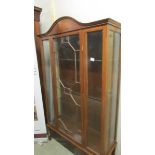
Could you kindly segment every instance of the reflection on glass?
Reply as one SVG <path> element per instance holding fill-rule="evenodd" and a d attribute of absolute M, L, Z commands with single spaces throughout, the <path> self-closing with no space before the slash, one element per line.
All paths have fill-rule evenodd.
<path fill-rule="evenodd" d="M 68 134 L 71 134 L 74 139 L 80 142 L 81 140 L 81 135 L 80 108 L 80 83 L 79 79 L 80 73 L 80 56 L 79 58 L 80 53 L 79 36 L 77 35 L 71 35 L 73 36 L 69 36 L 58 38 L 54 40 L 56 51 L 55 50 L 56 63 L 56 67 L 57 87 L 58 100 L 59 120 L 59 125 L 61 130 Z"/>
<path fill-rule="evenodd" d="M 47 93 L 48 99 L 48 103 L 49 101 L 48 106 L 49 106 L 48 108 L 49 112 L 48 110 L 49 115 L 49 119 L 52 124 L 54 123 L 54 113 L 53 100 L 52 93 L 53 95 L 52 89 L 51 70 L 50 54 L 50 51 L 49 40 L 45 40 L 43 41 L 44 55 L 45 66 L 46 86 Z"/>
<path fill-rule="evenodd" d="M 102 73 L 102 31 L 96 31 L 94 32 L 89 32 L 87 35 L 88 62 L 88 146 L 92 148 L 98 152 L 100 151 L 100 124 L 101 104 L 101 95 L 102 77 L 101 79 Z"/>
<path fill-rule="evenodd" d="M 101 99 L 101 76 L 102 58 L 102 31 L 98 31 L 96 32 L 92 32 L 88 33 L 88 86 L 88 96 L 94 98 Z"/>
<path fill-rule="evenodd" d="M 114 46 L 113 48 L 114 43 L 113 45 L 114 41 L 114 35 L 113 37 L 114 33 L 111 31 L 109 31 L 108 34 L 108 46 L 107 61 L 107 80 L 108 78 L 106 85 L 107 83 L 106 90 L 107 88 L 106 92 L 107 104 L 106 102 L 107 106 L 107 110 L 109 114 L 109 118 L 108 122 L 112 122 L 110 121 L 111 115 L 111 107 L 112 91 L 112 72 L 113 52 Z M 109 127 L 108 136 L 108 147 L 110 147 L 109 140 L 109 135 L 111 131 L 110 125 Z"/>

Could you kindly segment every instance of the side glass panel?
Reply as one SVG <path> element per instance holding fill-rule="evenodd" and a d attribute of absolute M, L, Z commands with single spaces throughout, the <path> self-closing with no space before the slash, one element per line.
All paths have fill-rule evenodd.
<path fill-rule="evenodd" d="M 101 101 L 102 77 L 102 35 L 102 31 L 97 31 L 93 32 L 88 32 L 87 35 L 87 43 L 88 63 L 88 146 L 98 152 L 100 151 L 100 125 L 101 105 Z"/>
<path fill-rule="evenodd" d="M 108 64 L 108 79 L 112 79 L 107 81 L 109 81 L 107 87 L 108 103 L 107 103 L 109 106 L 109 123 L 110 121 L 109 128 L 109 146 L 113 144 L 115 136 L 116 114 L 117 99 L 118 89 L 117 91 L 118 86 L 119 70 L 119 60 L 120 42 L 120 33 L 109 31 L 109 41 Z"/>
<path fill-rule="evenodd" d="M 81 142 L 81 124 L 80 103 L 80 83 L 79 79 L 80 75 L 80 50 L 79 39 L 79 35 L 74 35 L 70 36 L 67 36 L 54 39 L 55 50 L 56 68 L 57 91 L 58 100 L 58 104 L 59 118 L 58 117 L 59 124 L 59 128 L 64 132 L 72 136 L 76 141 Z"/>
<path fill-rule="evenodd" d="M 49 120 L 53 125 L 54 121 L 54 113 L 53 100 L 52 93 L 53 95 L 52 88 L 52 84 L 51 80 L 52 82 L 51 75 L 51 66 L 50 55 L 50 51 L 49 40 L 45 40 L 46 41 L 43 41 L 44 57 L 45 65 L 45 69 L 46 83 L 46 87 L 48 99 L 49 104 L 48 102 L 48 106 Z"/>

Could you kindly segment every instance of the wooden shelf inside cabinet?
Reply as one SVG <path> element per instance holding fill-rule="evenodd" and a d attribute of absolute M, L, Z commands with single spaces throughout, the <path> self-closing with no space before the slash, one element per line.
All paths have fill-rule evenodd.
<path fill-rule="evenodd" d="M 46 115 L 48 119 L 47 123 L 50 130 L 52 130 L 64 138 L 86 154 L 101 155 L 113 155 L 116 147 L 116 134 L 119 94 L 120 72 L 121 30 L 121 25 L 120 23 L 109 18 L 94 22 L 88 23 L 81 23 L 74 19 L 66 16 L 55 21 L 49 30 L 44 34 L 38 35 L 38 36 L 42 42 L 43 47 L 42 51 L 45 52 L 49 49 L 51 64 L 51 71 L 50 69 L 53 92 L 53 106 L 47 104 L 46 108 L 49 112 Z M 54 110 L 54 118 L 51 119 L 52 111 L 52 106 Z M 48 47 L 43 45 L 48 42 Z M 50 123 L 54 121 L 54 124 Z"/>

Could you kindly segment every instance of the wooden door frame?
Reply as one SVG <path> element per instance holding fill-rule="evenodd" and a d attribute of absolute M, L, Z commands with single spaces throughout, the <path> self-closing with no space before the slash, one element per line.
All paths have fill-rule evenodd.
<path fill-rule="evenodd" d="M 84 68 L 84 74 L 83 79 L 84 77 L 84 109 L 85 119 L 84 117 L 85 121 L 85 145 L 86 145 L 88 149 L 93 151 L 88 145 L 88 57 L 87 42 L 87 33 L 90 32 L 102 31 L 102 37 L 103 35 L 104 26 L 96 26 L 98 27 L 93 27 L 82 30 L 81 31 L 83 32 L 84 42 L 83 40 L 84 46 L 83 44 L 84 48 L 83 46 L 84 51 L 83 54 L 84 52 L 83 56 Z M 102 45 L 102 52 L 103 50 L 103 43 Z M 102 100 L 101 102 L 101 108 L 102 106 Z M 102 116 L 102 111 L 101 114 Z"/>
<path fill-rule="evenodd" d="M 53 100 L 54 100 L 53 104 L 54 104 L 55 117 L 57 124 L 56 122 L 56 127 L 59 131 L 58 127 L 59 127 L 58 119 L 59 115 L 57 95 L 57 89 L 56 82 L 57 84 L 56 75 L 56 66 L 55 53 L 56 52 L 54 46 L 54 39 L 56 39 L 60 37 L 75 35 L 79 35 L 79 39 L 80 43 L 81 43 L 80 39 L 81 37 L 81 31 L 78 30 L 76 31 L 77 30 L 70 32 L 64 34 L 64 33 L 56 35 L 53 35 L 49 37 L 50 39 L 50 46 L 51 60 L 52 70 L 51 68 L 52 80 L 53 85 L 53 90 L 56 90 L 52 92 L 54 93 L 53 96 Z M 81 52 L 83 49 L 82 50 L 82 45 L 80 44 L 80 101 L 81 101 L 80 103 L 81 109 L 80 107 L 81 119 L 80 117 L 81 121 L 81 129 L 82 133 L 81 134 L 82 140 L 82 144 L 84 144 L 84 140 L 83 140 L 84 135 L 83 130 L 84 129 L 83 124 L 84 121 L 83 116 L 84 115 L 83 112 L 83 96 L 82 98 L 83 94 L 83 80 L 82 76 L 83 72 L 83 65 L 81 65 L 83 60 L 83 56 L 82 53 L 84 52 Z M 69 135 L 67 133 L 63 133 L 67 136 Z"/>

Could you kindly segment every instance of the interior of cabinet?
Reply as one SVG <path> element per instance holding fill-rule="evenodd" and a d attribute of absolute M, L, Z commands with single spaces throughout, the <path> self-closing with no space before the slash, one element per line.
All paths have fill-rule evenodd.
<path fill-rule="evenodd" d="M 101 120 L 101 105 L 102 99 L 101 95 L 102 83 L 102 30 L 100 30 L 98 31 L 88 32 L 87 35 L 86 39 L 87 45 L 87 49 L 88 69 L 88 101 L 88 126 L 88 146 L 98 152 L 100 152 L 100 147 L 101 147 L 100 143 L 101 125 L 100 126 Z"/>

